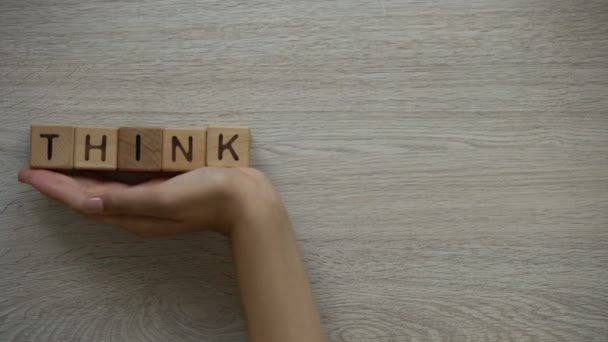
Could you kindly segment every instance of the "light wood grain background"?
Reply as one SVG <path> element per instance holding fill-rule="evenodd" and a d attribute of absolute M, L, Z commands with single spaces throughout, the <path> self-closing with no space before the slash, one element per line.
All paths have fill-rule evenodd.
<path fill-rule="evenodd" d="M 28 163 L 28 126 L 33 122 L 103 125 L 200 126 L 215 124 L 250 126 L 254 137 L 252 163 L 270 175 L 288 206 L 331 341 L 608 341 L 608 2 L 604 0 L 461 0 L 447 1 L 385 0 L 220 0 L 214 1 L 174 0 L 0 0 L 0 341 L 244 341 L 246 337 L 228 245 L 222 238 L 205 233 L 148 242 L 113 229 L 92 224 L 16 182 L 17 171 Z"/>

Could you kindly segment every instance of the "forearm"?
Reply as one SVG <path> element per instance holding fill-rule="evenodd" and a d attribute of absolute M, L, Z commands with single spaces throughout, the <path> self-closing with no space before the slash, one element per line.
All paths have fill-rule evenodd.
<path fill-rule="evenodd" d="M 317 342 L 326 340 L 306 273 L 300 257 L 289 219 L 282 205 L 278 202 L 274 208 L 243 221 L 234 227 L 230 236 L 241 294 L 252 342 Z"/>

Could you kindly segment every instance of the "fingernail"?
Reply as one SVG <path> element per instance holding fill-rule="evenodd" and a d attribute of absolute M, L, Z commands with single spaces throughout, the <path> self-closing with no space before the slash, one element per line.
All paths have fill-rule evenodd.
<path fill-rule="evenodd" d="M 92 197 L 85 199 L 85 200 L 83 204 L 83 211 L 86 213 L 93 214 L 97 214 L 102 213 L 104 209 L 102 197 Z"/>
<path fill-rule="evenodd" d="M 23 170 L 19 172 L 18 177 L 18 181 L 22 183 L 26 183 L 27 184 L 29 180 L 27 176 L 27 171 L 23 171 Z"/>

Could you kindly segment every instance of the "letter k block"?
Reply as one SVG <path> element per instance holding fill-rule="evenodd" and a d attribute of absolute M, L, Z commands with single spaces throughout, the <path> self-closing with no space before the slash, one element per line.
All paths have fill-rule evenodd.
<path fill-rule="evenodd" d="M 245 167 L 249 166 L 250 158 L 250 128 L 228 127 L 210 126 L 207 130 L 207 166 L 238 167 Z"/>

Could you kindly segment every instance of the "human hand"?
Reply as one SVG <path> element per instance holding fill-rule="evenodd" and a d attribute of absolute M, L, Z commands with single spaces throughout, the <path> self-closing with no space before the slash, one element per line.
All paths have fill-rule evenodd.
<path fill-rule="evenodd" d="M 91 177 L 71 176 L 47 170 L 24 170 L 19 173 L 19 180 L 31 185 L 42 193 L 95 220 L 120 227 L 143 237 L 155 237 L 206 229 L 211 229 L 229 236 L 251 341 L 327 341 L 286 210 L 270 182 L 261 172 L 248 168 L 221 168 L 205 167 L 165 180 L 156 180 L 133 186 L 111 181 L 100 181 Z"/>
<path fill-rule="evenodd" d="M 118 182 L 98 180 L 93 177 L 71 176 L 47 170 L 21 170 L 18 181 L 29 184 L 45 195 L 96 221 L 122 228 L 142 237 L 156 237 L 208 229 L 228 235 L 237 223 L 256 213 L 264 203 L 281 204 L 271 184 L 261 172 L 248 168 L 223 168 L 205 167 L 188 172 L 169 179 L 159 179 L 132 186 Z"/>

